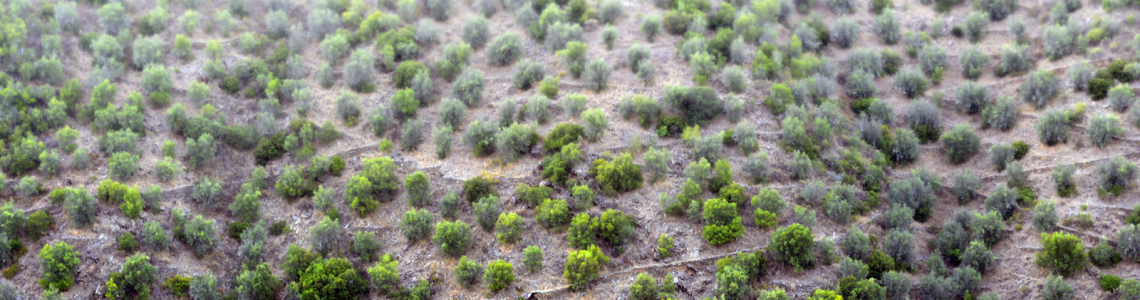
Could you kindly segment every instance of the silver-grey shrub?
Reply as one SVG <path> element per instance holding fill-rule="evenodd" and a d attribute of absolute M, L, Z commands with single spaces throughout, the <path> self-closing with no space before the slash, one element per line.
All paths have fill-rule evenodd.
<path fill-rule="evenodd" d="M 895 44 L 901 36 L 900 28 L 901 26 L 893 9 L 885 8 L 880 15 L 875 16 L 872 28 L 873 32 L 882 39 L 884 43 L 891 45 Z"/>
<path fill-rule="evenodd" d="M 830 31 L 831 37 L 831 41 L 843 48 L 848 48 L 857 41 L 860 33 L 860 29 L 858 23 L 848 18 L 844 18 L 836 22 L 832 27 Z M 852 0 L 828 0 L 830 1 L 850 1 Z"/>
<path fill-rule="evenodd" d="M 1050 70 L 1040 69 L 1029 74 L 1025 81 L 1018 89 L 1021 101 L 1033 104 L 1038 108 L 1041 108 L 1048 104 L 1051 100 L 1057 97 L 1059 93 L 1058 82 L 1055 75 Z"/>
<path fill-rule="evenodd" d="M 1099 114 L 1089 119 L 1086 131 L 1090 141 L 1094 145 L 1103 148 L 1109 144 L 1115 138 L 1122 136 L 1124 132 L 1120 125 L 1119 119 L 1115 116 L 1110 114 Z"/>

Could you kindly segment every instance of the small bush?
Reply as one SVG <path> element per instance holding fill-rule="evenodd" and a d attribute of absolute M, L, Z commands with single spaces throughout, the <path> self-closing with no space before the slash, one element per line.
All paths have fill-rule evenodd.
<path fill-rule="evenodd" d="M 1097 164 L 1096 168 L 1098 193 L 1105 194 L 1119 195 L 1123 190 L 1133 186 L 1137 177 L 1138 169 L 1135 164 L 1122 157 L 1115 157 Z"/>
<path fill-rule="evenodd" d="M 640 27 L 640 31 L 646 36 L 646 41 L 653 43 L 655 40 L 655 38 L 661 29 L 661 17 L 655 14 L 643 16 Z"/>
<path fill-rule="evenodd" d="M 1049 146 L 1061 143 L 1067 142 L 1069 133 L 1070 123 L 1070 114 L 1066 111 L 1056 109 L 1052 109 L 1043 113 L 1036 126 L 1036 129 L 1039 141 Z"/>
<path fill-rule="evenodd" d="M 541 64 L 532 61 L 528 59 L 524 59 L 516 64 L 512 81 L 514 86 L 519 89 L 525 90 L 529 90 L 533 84 L 541 81 L 545 72 L 544 68 Z"/>
<path fill-rule="evenodd" d="M 1125 84 L 1119 84 L 1108 91 L 1107 98 L 1109 107 L 1118 112 L 1122 112 L 1132 107 L 1135 102 L 1135 95 L 1131 87 Z"/>
<path fill-rule="evenodd" d="M 990 16 L 985 12 L 973 11 L 966 19 L 966 34 L 970 42 L 975 44 L 978 43 L 985 34 L 990 21 Z"/>
<path fill-rule="evenodd" d="M 919 140 L 924 143 L 938 140 L 941 133 L 941 120 L 939 110 L 930 103 L 925 101 L 912 102 L 907 108 L 908 125 L 915 133 Z"/>
<path fill-rule="evenodd" d="M 1058 83 L 1052 72 L 1045 70 L 1038 70 L 1030 74 L 1026 81 L 1019 88 L 1019 96 L 1023 102 L 1035 104 L 1038 108 L 1042 108 L 1058 95 Z"/>
<path fill-rule="evenodd" d="M 1047 275 L 1044 286 L 1041 292 L 1042 299 L 1051 300 L 1055 300 L 1074 299 L 1074 288 L 1069 284 L 1063 281 L 1063 276 Z"/>
<path fill-rule="evenodd" d="M 453 271 L 457 281 L 464 289 L 475 283 L 479 278 L 483 276 L 484 271 L 484 267 L 472 261 L 468 260 L 466 256 L 462 256 Z"/>
<path fill-rule="evenodd" d="M 883 42 L 889 45 L 895 44 L 901 36 L 900 28 L 901 26 L 893 10 L 889 8 L 882 10 L 882 12 L 874 17 L 874 21 L 872 25 L 872 31 L 881 38 Z"/>
<path fill-rule="evenodd" d="M 1115 275 L 1109 274 L 1101 274 L 1099 277 L 1099 285 L 1103 291 L 1108 292 L 1112 292 L 1116 290 L 1120 286 L 1121 282 L 1121 278 Z"/>
<path fill-rule="evenodd" d="M 1083 268 L 1086 257 L 1084 250 L 1083 244 L 1078 237 L 1061 232 L 1055 232 L 1051 234 L 1047 233 L 1041 233 L 1042 251 L 1037 253 L 1036 262 L 1038 266 L 1051 269 L 1063 275 L 1072 273 Z"/>
<path fill-rule="evenodd" d="M 798 269 L 809 269 L 814 266 L 814 256 L 811 251 L 814 246 L 814 241 L 812 238 L 811 230 L 797 223 L 795 223 L 777 230 L 772 236 L 772 243 L 769 244 L 768 251 L 774 254 L 776 258 Z"/>
<path fill-rule="evenodd" d="M 601 253 L 599 248 L 591 245 L 585 249 L 572 251 L 568 255 L 563 276 L 570 284 L 570 290 L 575 291 L 579 291 L 584 289 L 597 278 L 601 268 L 610 261 L 609 257 Z"/>
<path fill-rule="evenodd" d="M 1071 164 L 1066 165 L 1059 165 L 1051 174 L 1055 184 L 1055 188 L 1059 197 L 1070 197 L 1077 194 L 1076 185 L 1074 174 L 1076 171 L 1076 166 Z"/>
<path fill-rule="evenodd" d="M 456 220 L 455 222 L 443 221 L 437 223 L 434 235 L 432 239 L 433 242 L 440 245 L 441 252 L 450 256 L 462 255 L 466 252 L 470 242 L 471 235 L 470 228 L 466 223 L 461 220 Z"/>
<path fill-rule="evenodd" d="M 1111 246 L 1110 246 L 1106 240 L 1102 240 L 1097 245 L 1088 251 L 1089 260 L 1095 265 L 1104 268 L 1111 268 L 1122 260 L 1121 255 Z"/>
<path fill-rule="evenodd" d="M 468 18 L 463 24 L 461 28 L 463 41 L 475 48 L 482 48 L 488 38 L 489 23 L 487 19 L 481 16 L 475 16 L 477 17 Z"/>
<path fill-rule="evenodd" d="M 524 251 L 524 257 L 523 261 L 524 265 L 530 273 L 534 273 L 534 272 L 542 269 L 544 256 L 541 248 L 532 245 L 525 248 Z"/>
<path fill-rule="evenodd" d="M 488 57 L 489 62 L 493 65 L 504 66 L 515 60 L 521 53 L 521 42 L 519 37 L 516 33 L 508 32 L 499 35 L 494 38 L 489 46 Z"/>
<path fill-rule="evenodd" d="M 962 69 L 962 75 L 968 79 L 975 80 L 983 73 L 982 69 L 989 66 L 990 62 L 990 58 L 982 50 L 976 46 L 972 46 L 965 49 L 960 53 L 959 62 Z"/>
<path fill-rule="evenodd" d="M 1087 133 L 1091 143 L 1101 148 L 1103 148 L 1115 138 L 1121 136 L 1124 132 L 1119 123 L 1119 119 L 1115 116 L 1111 115 L 1101 114 L 1089 119 L 1089 122 L 1087 126 Z"/>
<path fill-rule="evenodd" d="M 1002 47 L 999 62 L 999 64 L 995 70 L 996 75 L 1000 77 L 1009 74 L 1016 74 L 1028 70 L 1032 63 L 1029 61 L 1028 54 L 1028 47 L 1015 44 L 1013 45 L 1007 45 Z"/>
<path fill-rule="evenodd" d="M 907 69 L 897 75 L 894 84 L 895 87 L 903 92 L 907 97 L 912 99 L 924 93 L 930 83 L 919 71 L 912 69 Z"/>

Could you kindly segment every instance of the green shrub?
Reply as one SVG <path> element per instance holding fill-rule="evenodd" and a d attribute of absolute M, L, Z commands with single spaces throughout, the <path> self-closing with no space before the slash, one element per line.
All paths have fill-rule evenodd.
<path fill-rule="evenodd" d="M 1101 274 L 1099 277 L 1099 285 L 1103 291 L 1108 292 L 1112 292 L 1116 290 L 1120 286 L 1121 282 L 1121 278 L 1115 275 L 1109 274 Z"/>
<path fill-rule="evenodd" d="M 570 246 L 577 249 L 583 249 L 594 245 L 593 239 L 596 223 L 587 213 L 579 213 L 572 218 L 568 232 L 567 237 Z"/>
<path fill-rule="evenodd" d="M 112 155 L 108 161 L 110 170 L 112 177 L 121 180 L 131 179 L 138 170 L 138 164 L 139 156 L 128 152 L 117 152 Z"/>
<path fill-rule="evenodd" d="M 432 189 L 429 177 L 418 171 L 408 175 L 405 180 L 405 189 L 408 196 L 408 203 L 413 206 L 418 207 L 422 207 L 430 203 L 431 189 Z"/>
<path fill-rule="evenodd" d="M 339 236 L 341 229 L 337 220 L 333 220 L 326 216 L 319 223 L 315 224 L 309 228 L 309 237 L 312 248 L 315 252 L 326 253 L 338 247 L 339 241 Z"/>
<path fill-rule="evenodd" d="M 809 269 L 813 267 L 815 259 L 811 251 L 814 245 L 814 241 L 811 232 L 811 230 L 797 223 L 795 223 L 777 230 L 772 236 L 772 241 L 768 247 L 768 251 L 772 253 L 780 260 L 798 269 Z"/>
<path fill-rule="evenodd" d="M 343 258 L 330 258 L 328 259 L 318 259 L 313 261 L 307 270 L 300 273 L 300 280 L 293 284 L 289 284 L 290 293 L 295 293 L 313 297 L 317 299 L 348 298 L 360 297 L 367 293 L 369 281 L 358 274 L 349 261 Z M 274 278 L 267 282 L 262 278 L 257 278 L 261 283 L 254 288 L 259 294 L 264 293 L 270 295 L 280 283 Z M 261 266 L 267 266 L 263 264 L 257 268 L 261 273 Z M 331 281 L 327 278 L 337 278 Z M 265 274 L 271 276 L 273 274 Z"/>
<path fill-rule="evenodd" d="M 459 75 L 459 77 L 453 82 L 452 89 L 452 95 L 469 107 L 477 106 L 483 99 L 482 95 L 485 85 L 482 71 L 472 68 L 465 68 Z"/>
<path fill-rule="evenodd" d="M 512 212 L 510 213 L 500 213 L 499 217 L 494 226 L 496 238 L 500 243 L 509 244 L 517 243 L 521 238 L 522 222 L 518 215 Z"/>
<path fill-rule="evenodd" d="M 1046 105 L 1059 94 L 1058 82 L 1055 75 L 1051 71 L 1045 70 L 1038 70 L 1031 73 L 1024 83 L 1019 88 L 1019 97 L 1022 101 L 1034 104 L 1040 109 Z"/>
<path fill-rule="evenodd" d="M 1088 251 L 1089 261 L 1101 268 L 1110 268 L 1114 266 L 1122 260 L 1121 255 L 1111 246 L 1106 242 L 1108 241 L 1102 239 L 1097 245 Z"/>
<path fill-rule="evenodd" d="M 1049 146 L 1059 143 L 1067 142 L 1070 126 L 1070 114 L 1067 110 L 1051 109 L 1044 112 L 1036 125 L 1036 129 L 1039 141 Z"/>
<path fill-rule="evenodd" d="M 124 251 L 128 253 L 132 253 L 139 248 L 139 242 L 135 238 L 133 234 L 129 232 L 125 232 L 117 239 L 118 247 L 119 251 Z"/>
<path fill-rule="evenodd" d="M 951 131 L 944 134 L 941 138 L 943 144 L 943 148 L 951 162 L 959 164 L 964 162 L 977 153 L 980 141 L 980 137 L 974 132 L 973 128 L 966 124 L 958 124 Z"/>
<path fill-rule="evenodd" d="M 496 149 L 496 140 L 495 138 L 498 133 L 498 127 L 495 123 L 478 120 L 474 120 L 469 126 L 463 137 L 463 141 L 473 149 L 473 153 L 477 156 L 484 156 L 494 152 Z"/>
<path fill-rule="evenodd" d="M 611 161 L 607 162 L 601 159 L 595 161 L 590 170 L 591 175 L 595 176 L 601 184 L 604 189 L 611 192 L 624 192 L 634 190 L 640 188 L 642 183 L 642 175 L 639 166 L 633 163 L 632 156 L 628 153 L 624 153 Z"/>
<path fill-rule="evenodd" d="M 1100 114 L 1089 119 L 1087 126 L 1087 133 L 1092 144 L 1097 146 L 1103 148 L 1114 139 L 1122 135 L 1124 131 L 1119 124 L 1119 120 L 1116 116 L 1108 114 Z"/>
<path fill-rule="evenodd" d="M 568 256 L 563 275 L 570 284 L 570 290 L 575 291 L 579 291 L 584 289 L 597 278 L 600 270 L 604 265 L 609 263 L 610 259 L 605 255 L 595 246 L 591 245 L 585 249 L 571 251 Z"/>
<path fill-rule="evenodd" d="M 1044 286 L 1041 292 L 1042 299 L 1053 300 L 1074 299 L 1074 291 L 1071 285 L 1063 281 L 1063 276 L 1057 276 L 1052 274 L 1047 276 Z M 1062 2 L 1058 2 L 1059 5 Z"/>
<path fill-rule="evenodd" d="M 737 204 L 728 202 L 719 198 L 705 200 L 703 213 L 706 224 L 702 235 L 706 241 L 713 245 L 718 245 L 734 241 L 743 235 L 744 228 L 741 224 L 741 218 L 737 212 Z"/>
<path fill-rule="evenodd" d="M 456 220 L 455 222 L 443 221 L 437 223 L 434 235 L 432 239 L 433 242 L 440 245 L 441 252 L 450 256 L 462 255 L 466 253 L 467 249 L 470 244 L 471 234 L 470 228 L 466 223 L 461 220 Z"/>
<path fill-rule="evenodd" d="M 513 283 L 515 278 L 513 273 L 514 269 L 511 263 L 506 262 L 502 260 L 497 260 L 488 264 L 486 273 L 483 274 L 483 281 L 487 282 L 488 286 L 488 290 L 492 293 L 496 293 L 504 289 Z"/>
<path fill-rule="evenodd" d="M 192 278 L 179 275 L 175 275 L 170 277 L 163 282 L 162 286 L 170 289 L 172 294 L 179 297 L 186 297 L 190 289 L 191 282 Z"/>
<path fill-rule="evenodd" d="M 599 236 L 607 241 L 614 250 L 615 253 L 623 253 L 623 243 L 634 236 L 634 228 L 636 225 L 636 218 L 628 215 L 623 212 L 611 209 L 608 209 L 597 219 L 592 227 L 596 227 Z"/>
<path fill-rule="evenodd" d="M 1138 172 L 1137 165 L 1121 157 L 1114 157 L 1114 158 L 1098 163 L 1096 167 L 1098 193 L 1105 194 L 1119 195 L 1123 190 L 1132 186 L 1136 180 Z"/>
<path fill-rule="evenodd" d="M 504 66 L 515 60 L 522 53 L 521 46 L 521 42 L 519 37 L 516 33 L 508 32 L 499 35 L 494 38 L 488 48 L 488 61 L 493 65 Z"/>
<path fill-rule="evenodd" d="M 585 65 L 585 73 L 583 78 L 586 82 L 586 88 L 598 92 L 605 89 L 608 85 L 608 81 L 610 76 L 614 69 L 602 59 L 594 59 Z"/>
<path fill-rule="evenodd" d="M 51 243 L 45 244 L 39 253 L 42 275 L 38 282 L 43 288 L 47 289 L 68 290 L 74 282 L 72 276 L 75 269 L 80 263 L 76 253 L 68 243 L 62 242 Z"/>
<path fill-rule="evenodd" d="M 517 88 L 523 90 L 529 90 L 533 84 L 541 81 L 544 76 L 545 70 L 542 65 L 529 59 L 524 59 L 516 64 L 512 78 L 513 85 Z"/>
<path fill-rule="evenodd" d="M 425 209 L 411 209 L 405 213 L 399 224 L 400 232 L 410 241 L 416 241 L 428 237 L 431 232 L 431 223 L 435 220 L 433 215 Z"/>
<path fill-rule="evenodd" d="M 1061 232 L 1055 232 L 1051 234 L 1047 233 L 1041 233 L 1042 251 L 1037 253 L 1036 262 L 1039 267 L 1048 268 L 1061 274 L 1071 274 L 1076 271 L 1082 269 L 1086 258 L 1082 241 L 1076 236 Z"/>
<path fill-rule="evenodd" d="M 525 248 L 524 251 L 524 257 L 523 261 L 524 265 L 530 273 L 534 273 L 534 272 L 542 269 L 543 265 L 543 251 L 539 247 L 531 245 Z"/>
<path fill-rule="evenodd" d="M 417 61 L 411 60 L 407 60 L 398 64 L 394 77 L 394 81 L 397 88 L 402 89 L 410 87 L 410 86 L 415 75 L 422 71 L 426 71 L 428 69 Z"/>
<path fill-rule="evenodd" d="M 468 260 L 466 256 L 462 256 L 457 265 L 453 271 L 457 281 L 464 289 L 475 283 L 478 279 L 484 275 L 484 267 L 472 261 Z"/>

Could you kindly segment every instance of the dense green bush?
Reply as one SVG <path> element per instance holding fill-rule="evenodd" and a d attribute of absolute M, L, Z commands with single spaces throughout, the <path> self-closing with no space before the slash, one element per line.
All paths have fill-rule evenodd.
<path fill-rule="evenodd" d="M 624 192 L 634 190 L 640 188 L 642 183 L 642 176 L 639 165 L 634 164 L 631 154 L 624 153 L 608 162 L 601 159 L 595 161 L 590 169 L 591 175 L 596 177 L 601 185 L 606 191 L 615 192 Z"/>
<path fill-rule="evenodd" d="M 525 124 L 515 123 L 510 126 L 503 129 L 495 139 L 499 145 L 496 149 L 503 150 L 507 161 L 514 161 L 522 154 L 529 153 L 540 138 L 537 132 L 536 127 L 532 124 Z"/>
<path fill-rule="evenodd" d="M 906 69 L 901 73 L 896 76 L 894 86 L 903 92 L 907 97 L 912 99 L 924 93 L 930 83 L 919 71 L 912 69 Z"/>
<path fill-rule="evenodd" d="M 124 251 L 128 253 L 132 253 L 139 248 L 139 242 L 135 238 L 133 234 L 129 232 L 125 232 L 117 239 L 118 249 Z"/>
<path fill-rule="evenodd" d="M 551 228 L 564 226 L 570 222 L 569 206 L 568 206 L 566 201 L 562 199 L 544 199 L 541 204 L 536 207 L 535 214 L 536 222 L 546 228 Z"/>
<path fill-rule="evenodd" d="M 803 226 L 797 223 L 795 223 L 777 230 L 772 236 L 772 240 L 768 247 L 768 251 L 774 254 L 776 258 L 798 269 L 809 269 L 813 267 L 815 260 L 812 250 L 815 243 L 810 229 Z"/>
<path fill-rule="evenodd" d="M 610 258 L 602 253 L 596 246 L 591 245 L 585 249 L 571 251 L 568 256 L 563 275 L 570 284 L 570 290 L 579 291 L 584 289 L 597 278 L 600 270 L 604 265 L 609 263 Z"/>
<path fill-rule="evenodd" d="M 288 285 L 289 293 L 301 294 L 303 299 L 318 299 L 351 298 L 359 297 L 368 292 L 369 281 L 359 274 L 348 260 L 343 258 L 330 258 L 326 259 L 317 259 L 311 262 L 306 270 L 299 274 L 300 279 Z M 273 291 L 280 285 L 276 278 L 267 279 L 259 275 L 256 281 L 261 283 L 254 286 L 254 290 L 267 295 L 273 295 Z M 257 271 L 261 273 L 262 265 L 268 271 L 267 265 L 263 264 L 258 266 Z M 273 274 L 265 274 L 271 277 Z"/>
<path fill-rule="evenodd" d="M 541 81 L 544 76 L 545 70 L 542 65 L 529 59 L 525 59 L 515 64 L 512 82 L 515 87 L 522 90 L 529 90 L 533 84 Z"/>
<path fill-rule="evenodd" d="M 605 60 L 599 59 L 594 59 L 585 65 L 585 73 L 583 78 L 586 82 L 586 88 L 587 88 L 596 92 L 606 89 L 608 85 L 608 81 L 613 69 Z"/>
<path fill-rule="evenodd" d="M 719 198 L 715 198 L 705 201 L 703 210 L 703 214 L 706 225 L 704 228 L 702 235 L 706 241 L 712 245 L 718 245 L 728 243 L 734 241 L 743 235 L 744 229 L 737 208 L 737 204 L 729 202 Z"/>
<path fill-rule="evenodd" d="M 1048 268 L 1063 275 L 1070 274 L 1083 268 L 1086 258 L 1082 241 L 1076 236 L 1061 232 L 1056 232 L 1052 233 L 1041 233 L 1042 250 L 1036 254 L 1036 262 L 1039 267 Z"/>
<path fill-rule="evenodd" d="M 978 43 L 985 34 L 990 22 L 990 17 L 987 12 L 975 11 L 967 15 L 965 27 L 966 34 L 970 42 L 975 44 Z"/>
<path fill-rule="evenodd" d="M 544 256 L 541 248 L 532 245 L 525 248 L 524 251 L 524 257 L 523 261 L 524 265 L 530 273 L 534 273 L 534 272 L 542 269 Z"/>
<path fill-rule="evenodd" d="M 74 282 L 72 276 L 76 268 L 81 262 L 77 257 L 76 253 L 68 243 L 62 242 L 48 243 L 40 250 L 39 255 L 41 265 L 40 269 L 42 273 L 41 277 L 38 281 L 41 287 L 47 289 L 68 290 Z"/>
<path fill-rule="evenodd" d="M 964 162 L 977 153 L 980 141 L 980 137 L 975 133 L 972 127 L 967 124 L 958 124 L 951 131 L 942 135 L 941 140 L 943 144 L 943 148 L 950 161 L 954 163 L 959 164 Z"/>
<path fill-rule="evenodd" d="M 488 264 L 486 272 L 483 276 L 483 280 L 488 284 L 488 290 L 492 293 L 496 293 L 504 289 L 513 283 L 515 279 L 513 265 L 502 260 L 497 260 Z"/>
<path fill-rule="evenodd" d="M 1116 290 L 1120 286 L 1121 282 L 1121 278 L 1115 275 L 1109 274 L 1101 274 L 1099 277 L 1099 284 L 1102 290 L 1108 292 L 1112 292 Z"/>
<path fill-rule="evenodd" d="M 484 267 L 473 261 L 468 260 L 466 256 L 462 256 L 453 271 L 457 281 L 464 289 L 475 283 L 484 273 Z"/>
<path fill-rule="evenodd" d="M 496 238 L 500 243 L 509 244 L 517 243 L 521 239 L 522 221 L 516 213 L 511 212 L 509 213 L 500 213 L 494 227 Z"/>
<path fill-rule="evenodd" d="M 1123 258 L 1130 261 L 1137 261 L 1140 257 L 1140 230 L 1136 225 L 1128 224 L 1120 228 L 1115 235 L 1117 245 L 1117 249 Z"/>
<path fill-rule="evenodd" d="M 455 222 L 443 221 L 437 223 L 434 235 L 432 239 L 433 242 L 440 245 L 441 252 L 450 256 L 462 255 L 467 251 L 470 244 L 471 234 L 470 226 L 461 220 L 456 220 Z"/>
<path fill-rule="evenodd" d="M 1104 268 L 1111 268 L 1122 260 L 1121 255 L 1113 247 L 1108 244 L 1106 240 L 1102 240 L 1097 245 L 1088 251 L 1089 260 L 1095 265 Z"/>
<path fill-rule="evenodd" d="M 1009 74 L 1017 74 L 1028 70 L 1032 64 L 1029 60 L 1028 47 L 1014 44 L 1015 45 L 1007 45 L 1002 47 L 999 61 L 999 65 L 995 68 L 995 72 L 999 77 Z"/>
<path fill-rule="evenodd" d="M 417 241 L 427 237 L 431 231 L 431 223 L 435 220 L 433 215 L 425 209 L 411 209 L 405 213 L 398 226 L 399 226 L 401 233 L 410 241 Z"/>

